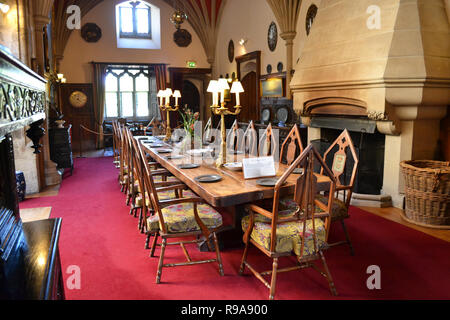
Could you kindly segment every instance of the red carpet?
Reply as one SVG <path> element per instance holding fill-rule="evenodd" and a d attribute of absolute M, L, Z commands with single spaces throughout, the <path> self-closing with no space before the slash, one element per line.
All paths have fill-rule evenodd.
<path fill-rule="evenodd" d="M 144 247 L 145 237 L 137 231 L 137 220 L 128 215 L 129 209 L 125 204 L 125 197 L 120 191 L 117 179 L 117 170 L 113 167 L 111 158 L 93 159 L 76 159 L 74 175 L 65 177 L 58 196 L 28 200 L 20 204 L 22 208 L 53 207 L 51 217 L 63 217 L 60 248 L 63 271 L 73 264 L 81 268 L 81 290 L 66 290 L 66 299 L 139 299 L 162 300 L 167 299 L 188 300 L 264 300 L 268 298 L 268 290 L 247 271 L 243 278 L 237 275 L 242 249 L 221 252 L 226 277 L 220 277 L 215 264 L 163 269 L 162 284 L 156 286 L 155 281 L 158 258 L 148 258 L 149 253 Z M 353 258 L 345 246 L 335 247 L 325 253 L 332 276 L 339 294 L 338 299 L 450 299 L 450 271 L 449 243 L 365 212 L 353 207 L 347 225 L 357 254 Z M 280 274 L 278 278 L 276 298 L 286 300 L 317 299 L 332 299 L 326 279 L 312 269 Z M 381 290 L 369 290 L 366 285 L 367 277 L 366 270 L 371 264 L 381 267 Z M 258 261 L 262 271 L 271 269 L 271 261 L 258 251 L 252 249 L 249 253 L 250 261 Z M 167 262 L 184 260 L 180 247 L 171 247 L 166 250 Z M 339 223 L 331 230 L 330 241 L 343 235 Z M 192 247 L 192 257 L 214 254 L 200 252 Z M 65 281 L 70 276 L 65 273 Z"/>

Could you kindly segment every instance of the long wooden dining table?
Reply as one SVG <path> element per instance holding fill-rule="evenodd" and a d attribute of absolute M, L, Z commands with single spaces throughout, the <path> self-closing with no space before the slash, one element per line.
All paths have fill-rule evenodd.
<path fill-rule="evenodd" d="M 186 153 L 181 153 L 176 146 L 155 138 L 143 141 L 144 137 L 134 137 L 139 140 L 144 150 L 157 162 L 204 200 L 223 214 L 231 214 L 231 225 L 223 227 L 218 236 L 222 249 L 242 245 L 241 219 L 245 214 L 245 205 L 256 201 L 272 199 L 274 195 L 274 187 L 259 186 L 258 179 L 244 179 L 243 171 L 236 171 L 216 166 L 213 159 L 207 156 L 196 156 Z M 282 188 L 282 194 L 293 194 L 295 187 L 299 174 L 291 174 Z M 196 178 L 203 175 L 220 175 L 222 180 L 212 183 L 199 183 Z M 242 162 L 242 159 L 250 156 L 243 154 L 227 154 L 227 162 Z M 317 174 L 318 184 L 324 188 L 332 181 L 327 177 Z M 278 163 L 276 177 L 280 177 L 289 167 L 282 163 Z M 179 165 L 191 163 L 198 164 L 199 168 L 187 169 L 180 169 Z M 162 153 L 163 148 L 173 150 L 171 153 Z M 162 147 L 153 147 L 158 145 Z"/>

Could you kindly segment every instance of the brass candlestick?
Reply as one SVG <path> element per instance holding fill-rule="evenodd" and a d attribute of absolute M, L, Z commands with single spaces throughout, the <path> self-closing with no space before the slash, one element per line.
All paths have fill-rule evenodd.
<path fill-rule="evenodd" d="M 172 136 L 172 131 L 170 121 L 170 112 L 175 112 L 179 110 L 178 100 L 181 98 L 181 94 L 179 90 L 175 90 L 173 93 L 171 88 L 165 90 L 161 90 L 158 94 L 158 98 L 160 98 L 160 109 L 164 112 L 165 110 L 166 114 L 166 136 L 164 140 L 166 142 L 170 141 Z M 170 106 L 170 97 L 172 97 L 172 95 L 175 99 L 175 106 Z M 162 103 L 165 98 L 165 104 Z"/>
<path fill-rule="evenodd" d="M 216 167 L 220 167 L 227 163 L 227 153 L 226 132 L 225 119 L 225 115 L 239 115 L 241 111 L 241 106 L 236 104 L 234 113 L 228 109 L 225 102 L 222 102 L 220 107 L 216 105 L 211 106 L 212 112 L 216 115 L 221 115 L 221 134 L 222 138 L 220 154 L 216 162 Z"/>
<path fill-rule="evenodd" d="M 165 110 L 166 114 L 166 136 L 164 139 L 165 142 L 167 142 L 171 140 L 172 135 L 172 131 L 170 121 L 170 112 L 175 112 L 179 110 L 179 106 L 177 105 L 176 105 L 173 107 L 169 105 L 169 103 L 165 104 L 167 105 L 161 105 L 160 108 L 164 113 Z"/>

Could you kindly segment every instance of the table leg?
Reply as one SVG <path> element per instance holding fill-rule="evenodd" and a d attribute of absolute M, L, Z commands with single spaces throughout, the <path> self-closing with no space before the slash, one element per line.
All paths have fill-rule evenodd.
<path fill-rule="evenodd" d="M 247 214 L 245 211 L 245 205 L 239 205 L 232 208 L 229 208 L 233 217 L 231 225 L 225 226 L 218 231 L 217 233 L 219 248 L 221 251 L 229 249 L 242 248 L 244 244 L 242 240 L 243 234 L 241 223 L 242 218 Z M 199 244 L 199 249 L 201 252 L 205 252 L 209 251 L 206 241 L 204 241 Z M 214 247 L 214 243 L 211 238 L 211 246 Z"/>

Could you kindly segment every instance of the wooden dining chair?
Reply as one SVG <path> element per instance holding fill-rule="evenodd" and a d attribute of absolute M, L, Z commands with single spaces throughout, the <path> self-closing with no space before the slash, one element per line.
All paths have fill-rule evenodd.
<path fill-rule="evenodd" d="M 303 152 L 303 145 L 301 139 L 300 132 L 296 123 L 284 141 L 281 148 L 280 157 L 280 162 L 290 165 L 294 162 L 297 157 Z"/>
<path fill-rule="evenodd" d="M 310 144 L 280 178 L 275 186 L 272 210 L 267 210 L 255 204 L 248 205 L 247 208 L 250 214 L 242 219 L 242 228 L 244 232 L 243 240 L 245 247 L 240 267 L 239 274 L 243 275 L 246 266 L 270 291 L 269 300 L 274 299 L 276 290 L 277 273 L 291 271 L 311 267 L 316 270 L 327 279 L 332 294 L 337 295 L 333 280 L 329 271 L 323 252 L 327 247 L 326 239 L 330 224 L 330 213 L 333 197 L 329 197 L 328 206 L 315 199 L 317 187 L 317 178 L 314 173 L 314 162 L 319 163 L 324 169 L 324 173 L 329 179 L 329 190 L 332 195 L 335 187 L 335 179 L 333 174 L 328 168 L 314 147 Z M 282 187 L 294 170 L 302 164 L 304 173 L 296 180 L 294 198 L 298 206 L 297 210 L 280 211 L 279 202 Z M 274 261 L 272 270 L 259 272 L 247 261 L 247 257 L 250 243 Z M 279 257 L 296 256 L 296 266 L 278 269 Z M 321 261 L 323 265 L 323 271 L 316 266 L 315 261 Z M 271 276 L 270 283 L 263 277 Z"/>
<path fill-rule="evenodd" d="M 151 121 L 149 123 L 144 129 L 144 136 L 147 136 L 147 131 L 149 131 L 153 134 L 152 128 L 155 124 L 156 117 L 153 117 Z"/>
<path fill-rule="evenodd" d="M 242 138 L 242 142 L 240 146 L 239 151 L 243 152 L 252 156 L 258 156 L 258 145 L 257 132 L 254 125 L 253 121 L 250 121 L 244 134 Z"/>
<path fill-rule="evenodd" d="M 113 164 L 117 167 L 115 168 L 120 168 L 120 161 L 119 156 L 120 158 L 119 151 L 119 139 L 118 126 L 118 122 L 114 120 L 113 122 L 112 120 L 113 136 Z"/>
<path fill-rule="evenodd" d="M 275 136 L 273 130 L 272 124 L 269 124 L 265 131 L 261 136 L 259 143 L 259 155 L 262 157 L 269 156 L 273 156 L 278 149 L 279 145 L 279 142 L 277 141 Z"/>
<path fill-rule="evenodd" d="M 243 132 L 239 127 L 238 121 L 236 119 L 232 126 L 227 135 L 226 142 L 227 140 L 227 149 L 230 150 L 235 151 L 239 151 L 240 147 L 242 143 L 243 136 Z"/>
<path fill-rule="evenodd" d="M 181 183 L 175 184 L 169 182 L 155 183 L 148 164 L 145 160 L 145 155 L 142 150 L 141 146 L 138 146 L 144 173 L 144 188 L 148 191 L 148 195 L 153 212 L 153 215 L 146 219 L 148 234 L 154 236 L 150 257 L 153 257 L 157 246 L 161 247 L 156 282 L 158 285 L 161 281 L 162 273 L 163 268 L 167 267 L 188 266 L 207 263 L 218 263 L 220 276 L 224 276 L 223 267 L 218 244 L 216 232 L 222 225 L 222 216 L 215 210 L 204 202 L 201 198 L 194 196 L 187 198 L 183 198 L 164 200 L 159 196 L 163 192 L 179 190 L 180 191 L 186 189 L 186 185 Z M 212 239 L 215 248 L 208 248 L 212 251 L 216 251 L 216 258 L 212 259 L 197 261 L 193 261 L 190 256 L 185 245 L 188 244 L 200 243 L 205 241 L 199 237 L 203 236 L 209 247 Z M 173 245 L 180 245 L 186 257 L 187 262 L 164 264 L 164 258 L 166 247 Z M 192 241 L 179 239 L 186 237 L 194 237 Z M 167 242 L 172 239 L 178 239 L 174 242 Z M 161 238 L 162 242 L 158 244 L 158 238 Z"/>
<path fill-rule="evenodd" d="M 353 142 L 347 129 L 345 129 L 324 154 L 324 159 L 326 162 L 333 157 L 333 160 L 331 169 L 335 177 L 337 183 L 332 214 L 332 222 L 340 222 L 347 240 L 329 244 L 332 246 L 348 244 L 350 248 L 351 255 L 354 255 L 354 249 L 347 229 L 344 221 L 349 218 L 349 209 L 354 185 L 359 164 L 359 161 Z M 327 198 L 328 197 L 319 195 L 320 200 L 325 203 Z M 351 170 L 351 175 L 349 180 L 346 178 L 348 170 Z M 351 162 L 347 161 L 349 156 L 351 156 L 352 160 Z M 353 163 L 353 167 L 347 167 L 352 163 Z"/>
<path fill-rule="evenodd" d="M 212 137 L 212 131 L 211 133 L 212 127 L 212 118 L 210 117 L 205 126 L 203 132 L 203 143 L 205 144 L 209 144 L 213 141 L 211 141 Z"/>
<path fill-rule="evenodd" d="M 127 205 L 131 205 L 130 210 L 130 215 L 137 217 L 139 212 L 139 220 L 138 227 L 142 234 L 144 231 L 144 208 L 145 196 L 142 195 L 143 185 L 143 171 L 139 153 L 137 146 L 140 143 L 133 136 L 130 130 L 126 130 L 128 140 L 130 145 L 130 156 L 132 164 L 130 165 L 133 173 L 132 178 L 133 182 L 129 184 L 132 191 L 128 194 Z M 159 164 L 155 162 L 149 162 L 146 156 L 146 162 L 151 169 L 151 173 L 157 182 L 168 182 L 179 183 L 179 180 L 172 176 L 170 172 L 163 168 L 159 168 Z M 171 193 L 163 195 L 165 198 L 178 197 L 178 193 L 176 191 L 173 197 Z"/>
<path fill-rule="evenodd" d="M 324 154 L 324 159 L 328 164 L 333 155 L 331 170 L 335 178 L 337 184 L 331 214 L 331 222 L 340 222 L 344 232 L 346 240 L 329 244 L 330 247 L 338 245 L 347 244 L 349 245 L 351 255 L 354 255 L 354 249 L 344 221 L 350 217 L 349 212 L 350 203 L 359 162 L 354 145 L 348 131 L 345 129 Z M 296 204 L 289 197 L 285 197 L 280 202 L 283 208 L 288 208 L 292 210 L 296 209 Z M 317 194 L 317 199 L 325 204 L 327 203 L 328 195 Z M 346 181 L 347 174 L 347 170 L 351 170 L 351 175 L 349 181 Z M 353 163 L 353 167 L 347 168 L 350 163 Z M 348 161 L 349 155 L 353 161 Z"/>

